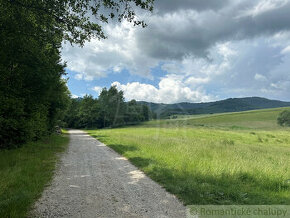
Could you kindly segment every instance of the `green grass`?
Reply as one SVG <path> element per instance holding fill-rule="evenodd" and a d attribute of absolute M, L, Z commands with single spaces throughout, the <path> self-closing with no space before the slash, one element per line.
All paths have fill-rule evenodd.
<path fill-rule="evenodd" d="M 0 217 L 26 217 L 32 205 L 40 196 L 44 188 L 52 178 L 54 170 L 55 170 L 56 162 L 59 158 L 59 154 L 65 150 L 69 139 L 66 135 L 60 136 L 58 135 L 54 135 L 46 139 L 36 142 L 27 143 L 21 148 L 9 150 L 0 150 Z"/>
<path fill-rule="evenodd" d="M 239 113 L 233 113 L 195 118 L 191 117 L 182 126 L 182 120 L 174 120 L 152 121 L 139 126 L 125 128 L 101 130 L 89 130 L 88 132 L 127 158 L 154 180 L 176 195 L 186 204 L 290 204 L 290 138 L 289 129 L 282 129 L 276 125 L 276 118 L 281 109 L 274 109 Z"/>
<path fill-rule="evenodd" d="M 258 130 L 256 129 L 265 130 L 280 130 L 284 129 L 277 124 L 277 118 L 279 113 L 284 110 L 289 108 L 276 108 L 274 109 L 269 109 L 248 111 L 242 112 L 227 113 L 204 115 L 193 115 L 183 116 L 177 119 L 150 121 L 145 123 L 141 126 L 154 127 L 182 127 L 186 126 L 193 127 L 201 127 L 225 129 L 237 129 L 241 130 L 244 129 L 251 130 L 249 129 Z"/>

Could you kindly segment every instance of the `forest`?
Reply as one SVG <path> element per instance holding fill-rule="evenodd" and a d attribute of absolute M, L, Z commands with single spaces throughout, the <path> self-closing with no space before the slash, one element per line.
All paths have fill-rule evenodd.
<path fill-rule="evenodd" d="M 90 95 L 86 95 L 82 98 L 76 98 L 71 100 L 69 107 L 65 115 L 62 125 L 63 126 L 71 128 L 95 128 L 116 127 L 124 125 L 129 125 L 136 124 L 143 121 L 147 121 L 156 117 L 156 115 L 149 110 L 148 106 L 143 104 L 139 104 L 134 100 L 128 101 L 130 102 L 125 102 L 124 97 L 122 91 L 118 91 L 115 86 L 111 86 L 108 90 L 104 87 L 97 99 L 95 99 Z"/>

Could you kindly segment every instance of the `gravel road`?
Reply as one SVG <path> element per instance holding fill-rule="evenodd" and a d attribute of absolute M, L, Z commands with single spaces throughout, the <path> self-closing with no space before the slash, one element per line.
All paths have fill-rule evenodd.
<path fill-rule="evenodd" d="M 159 185 L 146 176 L 127 160 L 108 147 L 98 141 L 84 132 L 79 130 L 70 130 L 70 142 L 68 150 L 63 156 L 51 185 L 44 191 L 41 198 L 37 201 L 31 214 L 34 217 L 82 217 L 86 218 L 95 217 L 164 217 L 185 217 L 185 207 L 180 203 L 176 197 L 168 193 Z"/>

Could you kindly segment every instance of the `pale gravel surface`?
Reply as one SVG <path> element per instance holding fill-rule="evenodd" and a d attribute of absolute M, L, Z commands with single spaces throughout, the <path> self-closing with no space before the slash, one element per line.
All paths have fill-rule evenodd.
<path fill-rule="evenodd" d="M 45 190 L 42 196 L 36 203 L 31 215 L 35 217 L 82 217 L 86 218 L 95 217 L 153 217 L 185 217 L 185 207 L 180 203 L 176 197 L 168 193 L 159 185 L 146 176 L 127 160 L 108 147 L 98 141 L 84 132 L 79 130 L 70 130 L 70 142 L 68 150 L 63 156 L 57 171 L 51 185 Z"/>

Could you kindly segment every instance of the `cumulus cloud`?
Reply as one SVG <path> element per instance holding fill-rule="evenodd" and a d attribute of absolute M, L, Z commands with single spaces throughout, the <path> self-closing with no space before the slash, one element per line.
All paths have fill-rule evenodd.
<path fill-rule="evenodd" d="M 180 78 L 176 78 L 176 75 L 171 75 L 166 77 L 162 78 L 158 85 L 158 88 L 154 87 L 153 85 L 136 82 L 124 84 L 120 84 L 119 82 L 113 82 L 112 85 L 116 86 L 118 89 L 123 91 L 125 96 L 126 100 L 134 99 L 140 101 L 145 101 L 159 103 L 165 103 L 188 102 L 204 102 L 209 101 L 215 99 L 211 96 L 207 96 L 201 88 L 194 89 L 190 89 L 190 88 L 186 86 Z"/>
<path fill-rule="evenodd" d="M 68 44 L 64 45 L 63 54 L 64 60 L 68 61 L 68 68 L 79 73 L 77 78 L 80 79 L 90 80 L 106 76 L 110 70 L 118 72 L 124 69 L 128 69 L 131 73 L 141 75 L 152 78 L 149 70 L 161 61 L 168 60 L 180 60 L 188 56 L 207 57 L 209 49 L 219 43 L 232 40 L 239 40 L 264 35 L 271 35 L 286 30 L 290 30 L 290 5 L 289 0 L 266 0 L 254 1 L 250 0 L 240 1 L 221 1 L 217 0 L 203 1 L 194 1 L 186 0 L 176 1 L 171 0 L 170 2 L 158 1 L 156 7 L 160 12 L 146 19 L 149 25 L 146 29 L 138 28 L 133 28 L 129 23 L 106 25 L 105 30 L 110 38 L 103 41 L 93 40 L 86 44 L 84 48 L 72 47 Z M 237 16 L 237 12 L 244 16 Z"/>
<path fill-rule="evenodd" d="M 218 11 L 213 10 L 197 11 L 194 7 L 160 15 L 158 14 L 150 18 L 149 27 L 141 31 L 138 31 L 136 35 L 138 44 L 149 56 L 162 59 L 181 59 L 185 56 L 189 55 L 193 55 L 201 57 L 206 57 L 209 49 L 217 43 L 232 40 L 240 40 L 263 36 L 269 36 L 278 32 L 290 29 L 290 24 L 288 21 L 290 18 L 290 4 L 289 0 L 277 1 L 281 3 L 263 0 L 257 1 L 244 0 L 246 1 L 231 1 Z M 264 8 L 261 5 L 269 5 Z"/>
<path fill-rule="evenodd" d="M 75 77 L 76 79 L 91 80 L 101 78 L 107 76 L 111 72 L 119 73 L 123 69 L 127 69 L 132 73 L 141 75 L 148 78 L 153 78 L 148 69 L 158 64 L 158 60 L 154 60 L 153 58 L 144 55 L 144 54 L 136 44 L 135 32 L 137 29 L 132 27 L 129 23 L 123 23 L 120 25 L 106 26 L 105 28 L 109 36 L 109 38 L 103 41 L 101 41 L 94 39 L 89 42 L 82 48 L 76 47 L 72 47 L 68 44 L 64 44 L 62 52 L 63 59 L 67 61 L 68 68 L 72 71 L 78 72 Z"/>
<path fill-rule="evenodd" d="M 75 79 L 89 81 L 104 77 L 110 77 L 111 81 L 115 81 L 114 75 L 126 69 L 132 74 L 136 74 L 153 81 L 156 86 L 139 81 L 120 84 L 117 80 L 114 84 L 120 89 L 124 90 L 127 99 L 146 100 L 156 102 L 171 102 L 189 101 L 194 102 L 227 97 L 259 95 L 274 98 L 284 99 L 290 98 L 289 90 L 290 40 L 290 0 L 186 0 L 156 1 L 155 11 L 153 15 L 145 18 L 149 26 L 145 29 L 133 27 L 127 23 L 106 25 L 105 30 L 110 38 L 103 41 L 93 40 L 81 48 L 64 45 L 63 53 L 63 59 L 67 61 L 69 69 L 76 72 Z M 165 75 L 157 77 L 153 69 L 159 66 Z"/>

